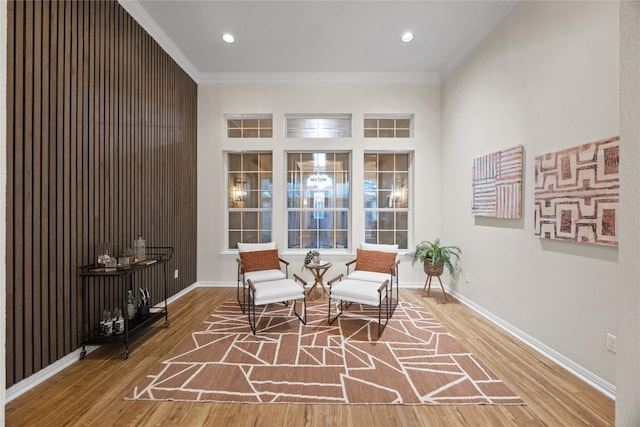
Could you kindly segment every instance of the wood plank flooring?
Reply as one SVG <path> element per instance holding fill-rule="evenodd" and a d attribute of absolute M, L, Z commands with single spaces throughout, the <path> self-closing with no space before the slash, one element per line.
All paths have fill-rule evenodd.
<path fill-rule="evenodd" d="M 614 402 L 520 342 L 454 299 L 445 304 L 438 290 L 423 298 L 419 289 L 401 289 L 401 300 L 423 304 L 452 333 L 491 370 L 527 402 L 527 406 L 454 406 L 340 405 L 233 404 L 127 401 L 122 399 L 140 379 L 158 364 L 223 301 L 235 298 L 235 288 L 197 288 L 169 306 L 170 327 L 165 329 L 162 321 L 133 339 L 129 360 L 122 360 L 122 346 L 104 346 L 6 405 L 6 426 L 202 426 L 435 426 L 614 426 Z"/>

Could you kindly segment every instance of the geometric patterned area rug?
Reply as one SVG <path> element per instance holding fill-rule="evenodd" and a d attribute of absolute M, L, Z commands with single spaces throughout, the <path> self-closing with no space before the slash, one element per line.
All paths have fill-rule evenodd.
<path fill-rule="evenodd" d="M 377 308 L 352 304 L 332 326 L 327 323 L 328 302 L 307 303 L 307 325 L 302 325 L 294 315 L 291 305 L 274 304 L 257 308 L 256 314 L 259 318 L 257 335 L 252 335 L 246 314 L 242 314 L 237 302 L 233 300 L 224 303 L 165 360 L 139 383 L 125 399 L 130 400 L 249 403 L 388 404 L 462 405 L 466 404 L 523 405 L 523 401 L 471 354 L 429 313 L 420 305 L 406 302 L 400 303 L 381 337 L 377 337 Z"/>

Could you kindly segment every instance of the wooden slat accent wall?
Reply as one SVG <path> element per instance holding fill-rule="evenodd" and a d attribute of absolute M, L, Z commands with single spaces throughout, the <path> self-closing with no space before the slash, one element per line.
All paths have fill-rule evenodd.
<path fill-rule="evenodd" d="M 197 85 L 115 1 L 8 1 L 7 140 L 7 388 L 76 350 L 82 344 L 82 283 L 77 274 L 77 266 L 95 261 L 97 242 L 111 242 L 115 252 L 132 245 L 135 237 L 141 233 L 149 245 L 175 247 L 174 257 L 169 266 L 169 296 L 196 282 L 196 133 Z M 99 282 L 90 286 L 91 301 L 109 308 L 122 305 L 122 289 Z M 155 268 L 141 278 L 149 287 L 155 303 L 161 298 L 161 269 Z M 91 319 L 95 322 L 102 307 L 91 306 Z M 180 279 L 172 278 L 177 267 Z"/>

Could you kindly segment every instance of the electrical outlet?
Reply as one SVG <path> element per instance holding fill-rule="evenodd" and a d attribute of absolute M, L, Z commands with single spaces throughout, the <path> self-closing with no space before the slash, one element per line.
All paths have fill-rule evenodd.
<path fill-rule="evenodd" d="M 464 279 L 465 283 L 470 283 L 470 275 L 469 273 L 465 273 L 464 275 Z"/>
<path fill-rule="evenodd" d="M 179 275 L 179 273 L 178 269 L 175 269 L 174 276 L 175 279 L 178 279 Z"/>
<path fill-rule="evenodd" d="M 610 351 L 614 353 L 616 353 L 616 336 L 609 333 L 607 333 L 606 336 L 606 348 Z"/>

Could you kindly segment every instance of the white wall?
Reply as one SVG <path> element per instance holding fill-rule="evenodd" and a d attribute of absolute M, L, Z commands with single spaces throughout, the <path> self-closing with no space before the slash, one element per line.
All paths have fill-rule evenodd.
<path fill-rule="evenodd" d="M 352 229 L 351 250 L 333 255 L 322 254 L 323 258 L 335 262 L 326 278 L 346 271 L 343 262 L 352 259 L 358 243 L 364 239 L 364 217 L 362 192 L 363 168 L 363 154 L 365 150 L 414 150 L 414 186 L 419 192 L 414 199 L 416 240 L 437 238 L 440 228 L 440 209 L 424 197 L 427 188 L 433 195 L 433 200 L 440 200 L 440 122 L 440 85 L 425 83 L 282 83 L 199 84 L 198 104 L 198 282 L 235 285 L 237 252 L 225 250 L 226 234 L 225 195 L 225 150 L 273 150 L 274 186 L 273 237 L 282 253 L 292 264 L 289 272 L 299 272 L 306 250 L 286 252 L 285 180 L 284 161 L 286 150 L 352 150 Z M 284 115 L 291 113 L 351 113 L 353 117 L 353 137 L 341 139 L 305 140 L 283 138 Z M 362 138 L 364 113 L 392 113 L 415 114 L 414 138 L 389 140 Z M 273 113 L 274 138 L 270 139 L 225 139 L 226 127 L 223 114 Z M 425 279 L 419 265 L 413 266 L 406 260 L 401 264 L 400 277 L 401 282 L 421 282 Z"/>
<path fill-rule="evenodd" d="M 640 253 L 640 171 L 637 166 L 640 162 L 640 73 L 640 2 L 621 2 L 621 92 L 621 163 L 621 196 L 620 281 L 618 287 L 618 341 L 616 391 L 616 426 L 640 426 L 640 265 L 637 258 Z"/>
<path fill-rule="evenodd" d="M 617 2 L 520 2 L 473 53 L 465 60 L 443 84 L 443 201 L 442 205 L 443 235 L 447 243 L 458 244 L 463 250 L 463 266 L 470 282 L 460 281 L 456 288 L 461 295 L 608 383 L 616 384 L 616 356 L 605 348 L 605 333 L 617 334 L 617 248 L 540 239 L 533 234 L 534 158 L 538 155 L 613 136 L 619 135 L 619 6 Z M 475 219 L 470 214 L 471 190 L 471 167 L 473 158 L 519 144 L 524 144 L 523 218 L 519 220 Z"/>

